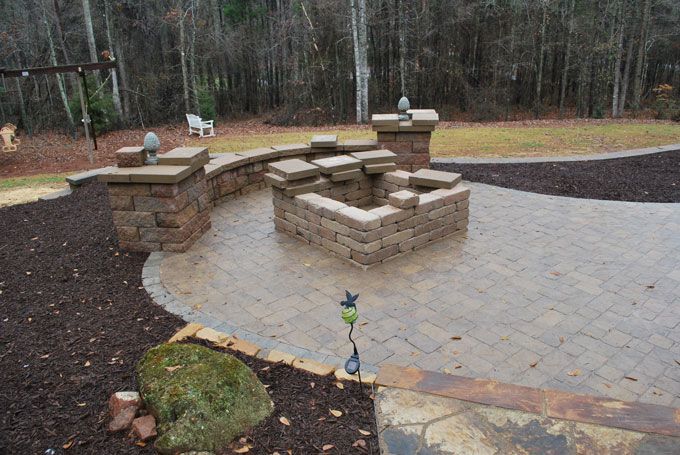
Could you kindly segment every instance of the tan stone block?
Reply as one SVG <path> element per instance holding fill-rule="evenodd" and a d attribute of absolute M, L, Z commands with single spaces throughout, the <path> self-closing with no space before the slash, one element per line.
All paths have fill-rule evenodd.
<path fill-rule="evenodd" d="M 358 374 L 350 375 L 342 368 L 340 368 L 335 370 L 334 374 L 336 378 L 340 381 L 350 381 L 359 382 Z M 361 375 L 361 379 L 362 383 L 371 385 L 374 384 L 377 376 L 373 373 L 363 372 Z"/>
<path fill-rule="evenodd" d="M 267 164 L 269 171 L 288 180 L 297 180 L 312 177 L 319 177 L 319 169 L 317 166 L 308 163 L 299 159 L 290 159 Z"/>
<path fill-rule="evenodd" d="M 151 227 L 156 226 L 155 221 L 155 214 L 152 212 L 126 211 L 112 211 L 113 222 L 115 226 Z"/>
<path fill-rule="evenodd" d="M 188 166 L 205 165 L 210 161 L 207 147 L 178 147 L 168 152 L 158 155 L 159 165 L 171 165 Z"/>
<path fill-rule="evenodd" d="M 456 208 L 453 204 L 448 206 L 444 206 L 440 208 L 436 209 L 433 210 L 428 213 L 428 216 L 430 220 L 434 220 L 454 213 Z"/>
<path fill-rule="evenodd" d="M 151 196 L 134 196 L 133 198 L 136 211 L 149 212 L 178 212 L 188 205 L 189 201 L 187 191 L 175 197 L 166 198 Z"/>
<path fill-rule="evenodd" d="M 182 242 L 178 243 L 162 243 L 162 250 L 172 252 L 185 252 L 205 233 L 210 230 L 211 226 L 211 222 L 209 219 L 203 226 L 193 232 L 187 239 Z"/>
<path fill-rule="evenodd" d="M 336 242 L 329 240 L 325 238 L 322 238 L 322 246 L 327 249 L 343 257 L 347 257 L 347 258 L 351 257 L 351 251 L 348 247 L 341 245 Z"/>
<path fill-rule="evenodd" d="M 336 220 L 340 223 L 352 228 L 362 231 L 367 231 L 381 227 L 381 221 L 380 217 L 372 213 L 370 213 L 364 210 L 353 207 L 348 207 L 338 210 L 336 213 Z"/>
<path fill-rule="evenodd" d="M 465 230 L 468 228 L 468 224 L 469 220 L 467 219 L 463 219 L 465 220 L 458 221 L 456 224 L 457 229 L 460 230 Z"/>
<path fill-rule="evenodd" d="M 424 154 L 428 155 L 428 160 L 429 158 L 430 144 L 431 143 L 427 142 L 414 141 L 412 144 L 412 150 L 414 154 Z"/>
<path fill-rule="evenodd" d="M 218 343 L 217 342 L 217 346 L 225 347 L 234 351 L 240 352 L 250 356 L 255 357 L 260 352 L 261 348 L 257 345 L 248 341 L 238 338 L 234 336 L 230 336 L 225 340 Z"/>
<path fill-rule="evenodd" d="M 134 210 L 133 200 L 132 196 L 120 196 L 109 194 L 109 199 L 111 210 L 122 211 L 130 211 Z"/>
<path fill-rule="evenodd" d="M 361 169 L 363 165 L 362 161 L 347 155 L 341 155 L 339 156 L 314 160 L 311 163 L 319 167 L 322 174 L 332 174 Z"/>
<path fill-rule="evenodd" d="M 430 142 L 431 136 L 431 132 L 399 132 L 395 134 L 395 141 L 400 142 Z"/>
<path fill-rule="evenodd" d="M 124 241 L 120 240 L 119 243 L 119 247 L 125 251 L 134 252 L 150 252 L 161 251 L 161 242 L 153 242 L 131 241 Z"/>
<path fill-rule="evenodd" d="M 326 364 L 309 359 L 301 358 L 296 358 L 293 363 L 293 367 L 307 371 L 320 376 L 327 376 L 331 374 L 335 371 L 335 366 Z"/>
<path fill-rule="evenodd" d="M 370 175 L 374 174 L 378 174 L 396 171 L 398 166 L 394 163 L 385 163 L 383 164 L 368 164 L 363 167 L 364 173 Z"/>
<path fill-rule="evenodd" d="M 426 213 L 438 208 L 442 207 L 444 204 L 444 200 L 441 196 L 431 193 L 425 193 L 420 195 L 418 204 L 415 208 L 415 213 L 418 214 Z"/>
<path fill-rule="evenodd" d="M 140 241 L 139 233 L 139 229 L 136 227 L 116 226 L 117 235 L 119 240 L 124 241 Z"/>
<path fill-rule="evenodd" d="M 182 243 L 191 237 L 191 235 L 200 230 L 203 225 L 210 220 L 209 216 L 209 212 L 205 211 L 195 215 L 194 217 L 182 226 L 177 228 L 140 228 L 140 237 L 142 241 L 168 243 Z"/>
<path fill-rule="evenodd" d="M 323 198 L 315 199 L 308 201 L 308 209 L 313 212 L 321 216 L 330 220 L 335 220 L 335 215 L 337 211 L 342 209 L 348 207 L 347 204 L 340 202 L 334 200 L 326 197 Z"/>
<path fill-rule="evenodd" d="M 374 150 L 372 151 L 360 152 L 356 152 L 350 153 L 350 157 L 351 156 L 362 161 L 364 165 L 368 165 L 390 163 L 394 162 L 394 158 L 396 157 L 396 154 L 388 150 Z"/>
<path fill-rule="evenodd" d="M 321 225 L 321 221 L 322 217 L 310 211 L 306 210 L 305 213 L 305 219 L 311 224 L 319 226 Z"/>
<path fill-rule="evenodd" d="M 325 239 L 336 242 L 337 234 L 332 230 L 322 226 L 322 227 L 319 228 L 318 233 L 323 239 Z"/>
<path fill-rule="evenodd" d="M 346 194 L 345 196 L 348 201 L 354 201 L 363 199 L 369 196 L 372 196 L 372 193 L 373 189 L 369 187 L 370 188 L 361 188 L 355 191 Z"/>
<path fill-rule="evenodd" d="M 405 171 L 397 170 L 397 171 L 386 173 L 381 178 L 386 182 L 396 185 L 401 186 L 406 186 L 406 187 L 410 185 L 410 179 L 411 173 Z"/>
<path fill-rule="evenodd" d="M 419 200 L 419 196 L 411 191 L 406 190 L 402 190 L 390 194 L 388 198 L 389 200 L 389 204 L 394 207 L 404 209 L 414 207 L 418 204 Z"/>
<path fill-rule="evenodd" d="M 430 235 L 431 234 L 428 232 L 419 236 L 413 237 L 399 244 L 399 252 L 405 252 L 410 251 L 415 248 L 421 246 L 425 244 L 429 241 Z"/>
<path fill-rule="evenodd" d="M 439 114 L 433 111 L 429 111 L 427 112 L 416 112 L 412 113 L 412 124 L 417 126 L 426 125 L 437 125 L 439 121 Z"/>
<path fill-rule="evenodd" d="M 146 166 L 140 167 L 119 169 L 120 173 L 124 172 L 128 174 L 129 182 L 142 183 L 178 183 L 187 178 L 196 170 L 189 166 L 179 166 L 156 165 L 152 166 Z"/>
<path fill-rule="evenodd" d="M 308 229 L 308 221 L 289 212 L 286 212 L 285 217 L 286 221 L 290 222 L 304 229 Z"/>
<path fill-rule="evenodd" d="M 352 139 L 348 140 L 345 140 L 342 144 L 338 144 L 338 147 L 342 146 L 342 149 L 347 152 L 366 151 L 374 150 L 378 148 L 378 144 L 377 141 L 370 139 Z"/>
<path fill-rule="evenodd" d="M 174 342 L 181 341 L 189 337 L 193 337 L 197 332 L 204 327 L 200 323 L 189 323 L 174 334 L 168 341 L 169 344 Z"/>
<path fill-rule="evenodd" d="M 373 114 L 371 120 L 371 124 L 374 126 L 398 126 L 399 122 L 399 114 Z"/>
<path fill-rule="evenodd" d="M 107 183 L 107 189 L 109 194 L 119 196 L 151 196 L 151 188 L 149 184 L 141 183 Z"/>
<path fill-rule="evenodd" d="M 124 147 L 116 151 L 116 160 L 119 168 L 128 167 L 138 167 L 143 166 L 146 158 L 146 152 L 144 147 Z"/>
<path fill-rule="evenodd" d="M 445 205 L 449 205 L 455 203 L 461 202 L 469 198 L 470 193 L 470 189 L 462 184 L 457 184 L 454 188 L 450 189 L 439 189 L 435 190 L 430 193 L 436 195 L 443 197 Z"/>
<path fill-rule="evenodd" d="M 399 249 L 398 245 L 392 245 L 381 249 L 373 253 L 368 254 L 364 254 L 354 251 L 352 253 L 352 259 L 357 262 L 364 265 L 371 265 L 380 262 L 393 256 L 399 253 Z"/>
<path fill-rule="evenodd" d="M 403 221 L 398 223 L 398 229 L 401 230 L 412 228 L 421 224 L 423 224 L 429 221 L 429 213 L 423 213 L 425 214 L 415 215 Z"/>
<path fill-rule="evenodd" d="M 423 224 L 419 225 L 414 228 L 414 236 L 420 236 L 424 234 L 432 231 L 439 228 L 443 225 L 442 221 L 440 219 L 436 219 Z"/>
<path fill-rule="evenodd" d="M 469 199 L 465 199 L 465 200 L 456 203 L 456 208 L 457 210 L 461 210 L 468 209 L 469 207 Z"/>
<path fill-rule="evenodd" d="M 354 251 L 365 254 L 369 254 L 378 251 L 382 246 L 381 240 L 377 240 L 369 243 L 359 242 L 349 237 L 341 235 L 337 235 L 337 242 L 343 245 L 348 247 Z"/>
<path fill-rule="evenodd" d="M 349 229 L 349 237 L 359 242 L 365 243 L 369 243 L 383 238 L 395 234 L 398 230 L 397 224 L 391 224 L 380 228 L 368 231 L 361 231 L 354 229 Z"/>
<path fill-rule="evenodd" d="M 308 193 L 306 194 L 298 195 L 294 197 L 293 198 L 293 202 L 295 206 L 305 209 L 308 207 L 308 202 L 311 200 L 320 198 L 322 197 L 314 193 Z"/>
<path fill-rule="evenodd" d="M 324 217 L 322 217 L 321 222 L 321 226 L 331 230 L 332 231 L 345 236 L 349 235 L 350 227 L 343 223 L 337 222 Z"/>
<path fill-rule="evenodd" d="M 286 157 L 298 155 L 304 155 L 310 152 L 310 146 L 306 144 L 302 143 L 297 143 L 293 144 L 274 145 L 271 148 L 278 152 L 278 157 Z"/>
<path fill-rule="evenodd" d="M 220 332 L 208 327 L 204 327 L 195 333 L 194 337 L 216 344 L 222 343 L 226 341 L 229 337 L 227 334 Z"/>
<path fill-rule="evenodd" d="M 198 202 L 195 201 L 176 213 L 156 213 L 156 223 L 158 227 L 167 227 L 178 228 L 183 226 L 193 218 L 199 212 L 198 207 Z"/>
<path fill-rule="evenodd" d="M 252 163 L 269 159 L 274 158 L 278 155 L 278 152 L 271 148 L 265 147 L 242 151 L 235 154 L 241 156 L 248 159 L 248 163 Z"/>
<path fill-rule="evenodd" d="M 320 189 L 321 182 L 317 180 L 310 183 L 303 184 L 299 185 L 290 186 L 283 191 L 285 196 L 292 197 L 302 194 L 315 192 Z"/>
<path fill-rule="evenodd" d="M 408 154 L 400 155 L 395 159 L 395 163 L 399 166 L 400 165 L 412 165 L 410 166 L 419 165 L 425 166 L 429 165 L 430 159 L 429 154 L 419 153 L 412 153 Z"/>
<path fill-rule="evenodd" d="M 268 354 L 266 360 L 273 363 L 277 363 L 281 362 L 287 365 L 292 365 L 296 357 L 292 354 L 286 352 L 275 350 L 271 350 Z"/>
<path fill-rule="evenodd" d="M 360 189 L 359 182 L 353 182 L 352 183 L 348 183 L 336 186 L 331 189 L 331 197 L 334 198 Z"/>
<path fill-rule="evenodd" d="M 451 189 L 459 183 L 463 177 L 459 174 L 428 169 L 420 169 L 411 175 L 410 182 L 412 185 L 416 185 L 436 188 L 445 189 Z M 414 164 L 422 164 L 420 163 L 411 163 Z"/>
<path fill-rule="evenodd" d="M 311 148 L 335 148 L 337 145 L 337 135 L 314 135 L 311 140 L 310 143 Z"/>
<path fill-rule="evenodd" d="M 185 179 L 182 183 L 184 188 L 180 189 L 180 185 L 176 183 L 170 184 L 151 184 L 151 196 L 164 197 L 172 197 L 176 196 L 181 192 L 186 190 L 186 186 L 185 182 L 189 182 L 192 186 L 193 184 L 190 179 Z"/>
<path fill-rule="evenodd" d="M 405 209 L 401 209 L 390 205 L 387 205 L 369 210 L 368 212 L 376 215 L 380 217 L 382 226 L 386 226 L 390 224 L 397 223 L 406 219 L 412 216 L 415 211 L 411 208 Z"/>
<path fill-rule="evenodd" d="M 401 231 L 391 235 L 387 236 L 382 239 L 382 248 L 397 244 L 401 243 L 413 237 L 414 235 L 414 229 L 408 229 Z"/>
<path fill-rule="evenodd" d="M 276 229 L 281 232 L 286 232 L 294 234 L 296 233 L 296 227 L 294 224 L 287 221 L 281 218 L 274 218 L 273 221 Z"/>
<path fill-rule="evenodd" d="M 389 142 L 395 142 L 396 140 L 395 132 L 377 132 L 377 141 L 378 143 Z"/>
<path fill-rule="evenodd" d="M 330 175 L 330 180 L 333 182 L 338 182 L 351 181 L 359 179 L 364 176 L 362 169 L 357 169 L 353 170 L 345 171 L 341 172 L 337 172 Z"/>
<path fill-rule="evenodd" d="M 387 197 L 387 192 L 383 189 L 374 187 L 373 189 L 372 187 L 372 195 L 376 197 L 383 198 Z"/>
<path fill-rule="evenodd" d="M 456 222 L 468 219 L 469 217 L 469 209 L 463 209 L 465 210 L 457 211 L 453 214 L 456 221 Z"/>

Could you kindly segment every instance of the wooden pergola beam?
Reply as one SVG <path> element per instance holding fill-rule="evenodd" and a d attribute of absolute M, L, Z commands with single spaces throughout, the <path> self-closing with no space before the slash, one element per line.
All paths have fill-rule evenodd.
<path fill-rule="evenodd" d="M 6 78 L 17 77 L 26 77 L 44 74 L 80 73 L 86 71 L 90 71 L 110 69 L 114 69 L 116 66 L 116 61 L 108 61 L 106 62 L 89 63 L 70 65 L 63 65 L 44 67 L 40 67 L 17 69 L 12 69 L 0 68 L 0 75 Z"/>

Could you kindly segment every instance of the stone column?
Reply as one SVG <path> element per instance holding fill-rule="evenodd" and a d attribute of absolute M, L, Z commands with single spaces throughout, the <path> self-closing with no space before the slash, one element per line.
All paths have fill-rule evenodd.
<path fill-rule="evenodd" d="M 113 219 L 121 248 L 128 251 L 163 251 L 184 252 L 204 233 L 211 228 L 210 211 L 212 206 L 204 169 L 209 160 L 207 148 L 178 148 L 159 156 L 159 164 L 133 167 L 119 167 L 107 174 L 100 175 L 99 180 L 107 183 Z"/>
<path fill-rule="evenodd" d="M 429 152 L 431 135 L 439 121 L 438 114 L 433 110 L 418 110 L 414 109 L 406 111 L 411 118 L 406 121 L 399 121 L 399 114 L 374 114 L 372 118 L 372 129 L 377 132 L 377 140 L 380 147 L 392 151 L 398 155 L 396 161 L 398 169 L 412 172 L 422 168 L 429 168 L 430 156 Z"/>

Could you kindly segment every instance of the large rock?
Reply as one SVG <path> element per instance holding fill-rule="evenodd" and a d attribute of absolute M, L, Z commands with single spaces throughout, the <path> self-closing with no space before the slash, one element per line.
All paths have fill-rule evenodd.
<path fill-rule="evenodd" d="M 194 451 L 215 451 L 226 446 L 237 436 L 260 422 L 272 412 L 273 405 L 268 394 L 253 372 L 244 363 L 233 357 L 198 345 L 173 343 L 161 345 L 150 349 L 137 365 L 138 383 L 147 410 L 156 418 L 158 437 L 155 444 L 157 451 L 163 454 L 170 454 Z"/>

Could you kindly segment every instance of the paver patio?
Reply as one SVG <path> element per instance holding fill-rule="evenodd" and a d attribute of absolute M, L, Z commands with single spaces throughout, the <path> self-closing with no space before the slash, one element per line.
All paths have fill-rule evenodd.
<path fill-rule="evenodd" d="M 263 346 L 340 364 L 351 351 L 339 303 L 346 289 L 359 294 L 358 306 L 361 323 L 356 340 L 364 363 L 374 366 L 389 363 L 532 386 L 558 389 L 680 407 L 680 211 L 677 204 L 628 203 L 552 197 L 471 183 L 470 226 L 467 236 L 451 237 L 363 272 L 323 250 L 273 231 L 271 190 L 261 190 L 217 206 L 212 214 L 212 229 L 185 254 L 152 253 L 144 270 L 144 284 L 157 301 L 186 319 L 238 334 Z"/>

